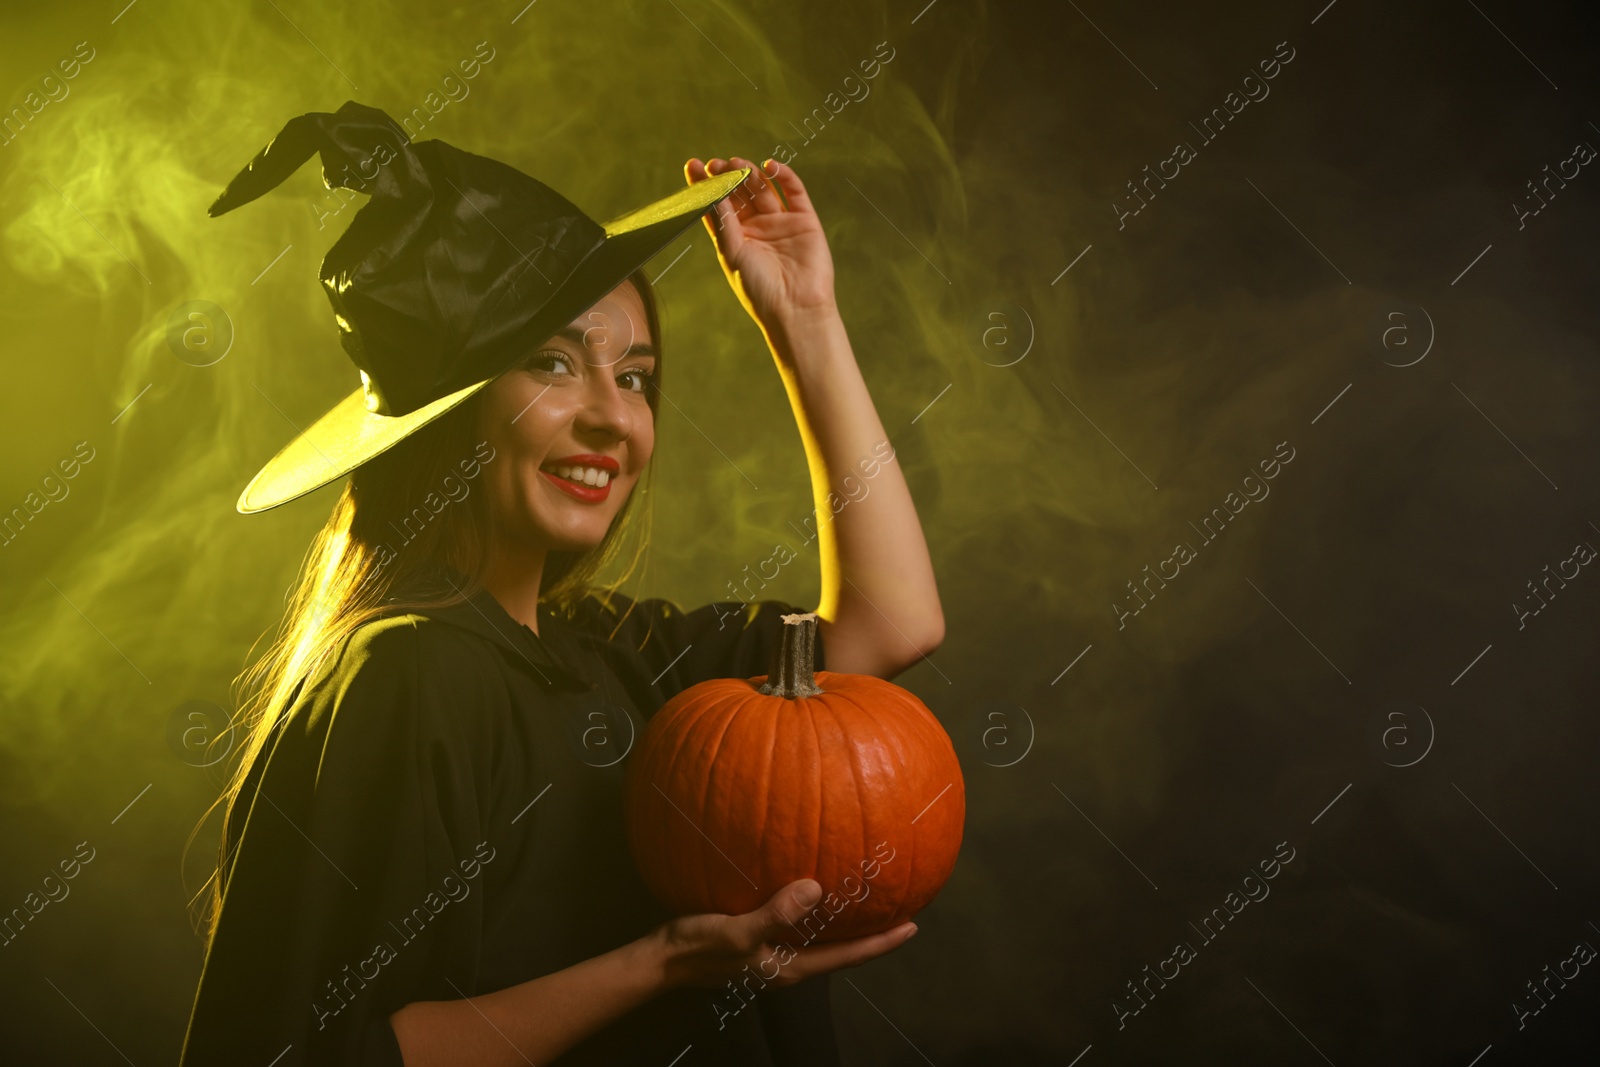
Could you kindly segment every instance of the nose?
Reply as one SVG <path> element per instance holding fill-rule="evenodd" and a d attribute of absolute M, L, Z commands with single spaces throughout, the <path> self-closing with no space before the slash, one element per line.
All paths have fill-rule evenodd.
<path fill-rule="evenodd" d="M 593 356 L 585 384 L 583 402 L 575 418 L 575 427 L 586 435 L 607 437 L 619 441 L 628 439 L 633 431 L 634 414 L 615 379 L 611 368 L 603 359 Z"/>

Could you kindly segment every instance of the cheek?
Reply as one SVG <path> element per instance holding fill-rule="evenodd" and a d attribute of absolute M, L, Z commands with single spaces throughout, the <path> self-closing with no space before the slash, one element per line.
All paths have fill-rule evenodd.
<path fill-rule="evenodd" d="M 525 495 L 518 485 L 518 474 L 510 454 L 497 444 L 497 460 L 485 468 L 481 478 L 481 489 L 485 494 L 490 513 L 497 524 L 502 523 L 522 510 L 521 498 Z"/>
<path fill-rule="evenodd" d="M 632 452 L 633 463 L 636 474 L 641 473 L 653 454 L 654 442 L 654 426 L 652 421 L 647 418 L 642 423 L 629 442 Z"/>
<path fill-rule="evenodd" d="M 509 385 L 503 381 L 490 388 L 495 391 L 484 408 L 477 439 L 488 442 L 494 449 L 495 460 L 483 466 L 483 482 L 499 506 L 507 503 L 521 492 L 517 484 L 524 480 L 526 468 L 538 466 L 551 435 L 548 414 L 543 410 L 550 394 L 529 405 L 539 394 L 539 390 Z"/>
<path fill-rule="evenodd" d="M 506 443 L 507 453 L 513 460 L 509 466 L 538 465 L 546 458 L 563 425 L 570 423 L 573 413 L 559 390 L 538 386 L 518 391 L 504 411 L 499 433 Z"/>

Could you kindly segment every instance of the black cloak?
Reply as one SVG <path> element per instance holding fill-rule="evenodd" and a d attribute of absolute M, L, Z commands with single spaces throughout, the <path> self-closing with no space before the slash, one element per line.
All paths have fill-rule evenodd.
<path fill-rule="evenodd" d="M 251 769 L 231 818 L 229 870 L 215 938 L 208 949 L 186 1036 L 182 1066 L 329 1064 L 399 1067 L 403 1062 L 388 1016 L 412 1001 L 456 999 L 503 989 L 621 947 L 670 917 L 646 890 L 627 849 L 621 803 L 626 757 L 646 720 L 671 696 L 703 679 L 767 674 L 786 612 L 805 610 L 779 601 L 721 602 L 685 612 L 666 600 L 613 597 L 609 609 L 591 595 L 568 614 L 541 605 L 538 636 L 483 592 L 454 607 L 393 614 L 362 626 L 301 686 Z M 620 1063 L 794 1067 L 839 1064 L 826 974 L 787 987 L 762 989 L 747 1004 L 715 989 L 683 988 L 661 994 L 556 1059 L 561 1067 Z"/>

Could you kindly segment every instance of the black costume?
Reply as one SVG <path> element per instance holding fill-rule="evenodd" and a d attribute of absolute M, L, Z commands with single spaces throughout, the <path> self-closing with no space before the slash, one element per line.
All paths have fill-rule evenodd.
<path fill-rule="evenodd" d="M 541 605 L 538 635 L 512 618 L 487 591 L 464 603 L 423 613 L 397 613 L 361 627 L 318 674 L 301 685 L 245 783 L 228 830 L 234 846 L 216 935 L 207 955 L 187 1034 L 182 1067 L 239 1063 L 400 1065 L 402 1056 L 387 1016 L 411 1001 L 458 999 L 509 987 L 618 948 L 670 918 L 644 887 L 628 853 L 620 796 L 627 754 L 648 717 L 675 693 L 707 678 L 765 675 L 787 611 L 805 610 L 777 601 L 715 603 L 686 613 L 665 600 L 639 600 L 613 639 L 608 635 L 630 601 L 616 596 L 609 611 L 589 596 L 568 616 Z M 783 988 L 768 988 L 731 1016 L 727 991 L 683 987 L 656 997 L 557 1058 L 560 1066 L 630 1063 L 677 1064 L 754 1067 L 838 1064 L 826 974 Z"/>

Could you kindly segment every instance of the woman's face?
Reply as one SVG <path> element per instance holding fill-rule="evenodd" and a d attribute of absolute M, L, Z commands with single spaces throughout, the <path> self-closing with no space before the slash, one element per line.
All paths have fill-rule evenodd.
<path fill-rule="evenodd" d="M 561 551 L 583 551 L 598 545 L 625 502 L 652 453 L 654 424 L 647 397 L 657 360 L 642 300 L 632 282 L 624 282 L 485 389 L 478 436 L 493 446 L 496 456 L 484 468 L 494 519 L 511 544 Z"/>

